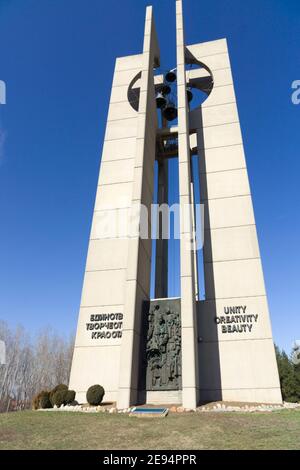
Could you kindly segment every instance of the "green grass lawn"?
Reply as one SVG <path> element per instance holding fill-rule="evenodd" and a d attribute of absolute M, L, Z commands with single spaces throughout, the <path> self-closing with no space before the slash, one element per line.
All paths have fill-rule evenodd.
<path fill-rule="evenodd" d="M 270 413 L 195 413 L 171 414 L 166 418 L 137 418 L 126 415 L 101 413 L 93 414 L 62 412 L 51 412 L 29 411 L 0 414 L 0 449 L 125 449 L 200 449 L 300 449 L 300 410 L 285 410 Z"/>

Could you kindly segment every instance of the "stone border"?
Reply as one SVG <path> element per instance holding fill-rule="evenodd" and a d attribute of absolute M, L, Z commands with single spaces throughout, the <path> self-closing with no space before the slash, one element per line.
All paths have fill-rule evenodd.
<path fill-rule="evenodd" d="M 293 403 L 285 402 L 282 404 L 257 404 L 253 405 L 249 404 L 232 405 L 224 403 L 217 402 L 215 403 L 201 406 L 195 409 L 185 408 L 182 406 L 172 406 L 167 409 L 172 413 L 207 412 L 249 412 L 247 413 L 256 412 L 269 412 L 287 409 L 300 409 L 300 403 Z M 90 406 L 86 404 L 79 405 L 61 405 L 61 407 L 54 406 L 53 408 L 47 409 L 40 409 L 37 411 L 67 411 L 74 412 L 97 413 L 107 413 L 111 414 L 118 413 L 130 413 L 137 407 L 133 407 L 122 409 L 118 409 L 114 406 L 110 407 L 106 407 L 102 405 L 94 406 Z"/>

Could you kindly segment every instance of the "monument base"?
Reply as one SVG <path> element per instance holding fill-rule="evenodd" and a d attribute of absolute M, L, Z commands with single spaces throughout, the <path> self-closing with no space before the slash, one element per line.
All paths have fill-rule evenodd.
<path fill-rule="evenodd" d="M 175 391 L 168 390 L 165 390 L 161 391 L 147 391 L 146 396 L 146 403 L 151 405 L 154 404 L 154 405 L 159 404 L 178 404 L 178 405 L 182 403 L 182 391 L 180 390 L 173 390 Z"/>

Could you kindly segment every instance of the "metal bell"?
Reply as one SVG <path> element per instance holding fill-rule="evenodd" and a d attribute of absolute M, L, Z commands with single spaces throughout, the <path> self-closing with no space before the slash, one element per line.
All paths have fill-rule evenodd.
<path fill-rule="evenodd" d="M 188 87 L 187 90 L 187 96 L 188 102 L 191 102 L 193 98 L 193 94 L 191 90 L 191 87 Z"/>
<path fill-rule="evenodd" d="M 164 95 L 168 95 L 171 91 L 171 87 L 166 83 L 165 83 L 160 86 L 159 91 Z"/>
<path fill-rule="evenodd" d="M 172 82 L 171 83 L 175 81 L 177 77 L 176 73 L 176 69 L 174 69 L 170 70 L 165 76 L 165 78 L 168 82 Z"/>
<path fill-rule="evenodd" d="M 167 101 L 164 95 L 160 92 L 159 91 L 156 95 L 156 104 L 157 108 L 161 109 L 165 107 L 167 103 Z"/>
<path fill-rule="evenodd" d="M 163 111 L 163 115 L 166 120 L 168 121 L 172 121 L 177 118 L 178 113 L 176 108 L 173 102 L 168 101 Z"/>

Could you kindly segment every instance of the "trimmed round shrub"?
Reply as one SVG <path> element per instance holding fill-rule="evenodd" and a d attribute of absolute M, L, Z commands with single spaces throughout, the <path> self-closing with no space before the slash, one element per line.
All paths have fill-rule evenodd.
<path fill-rule="evenodd" d="M 49 392 L 44 390 L 40 392 L 33 398 L 32 403 L 32 408 L 36 410 L 36 409 L 45 408 L 50 408 L 53 406 L 52 405 L 49 398 Z"/>
<path fill-rule="evenodd" d="M 68 390 L 68 386 L 64 384 L 60 384 L 58 385 L 52 389 L 51 393 L 55 393 L 56 391 L 63 390 Z"/>
<path fill-rule="evenodd" d="M 55 403 L 54 402 L 54 396 L 56 392 L 61 391 L 68 391 L 68 386 L 64 384 L 59 384 L 51 390 L 49 398 L 51 403 L 53 407 Z"/>
<path fill-rule="evenodd" d="M 42 409 L 47 409 L 52 408 L 52 405 L 50 401 L 50 396 L 49 392 L 44 392 L 41 397 L 40 400 L 39 407 Z"/>
<path fill-rule="evenodd" d="M 87 402 L 91 405 L 97 406 L 98 405 L 101 403 L 105 393 L 104 388 L 100 385 L 97 384 L 90 387 L 89 388 L 86 395 Z"/>
<path fill-rule="evenodd" d="M 37 395 L 34 396 L 32 400 L 32 409 L 37 410 L 39 407 L 39 402 L 40 398 L 38 393 Z"/>
<path fill-rule="evenodd" d="M 65 404 L 70 404 L 74 402 L 75 401 L 75 397 L 76 393 L 74 390 L 68 390 L 66 394 L 65 400 Z"/>
<path fill-rule="evenodd" d="M 59 407 L 64 404 L 65 404 L 68 391 L 69 390 L 61 389 L 59 390 L 57 390 L 52 396 L 51 403 L 53 403 L 53 407 L 55 404 L 58 408 Z"/>

